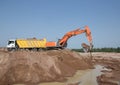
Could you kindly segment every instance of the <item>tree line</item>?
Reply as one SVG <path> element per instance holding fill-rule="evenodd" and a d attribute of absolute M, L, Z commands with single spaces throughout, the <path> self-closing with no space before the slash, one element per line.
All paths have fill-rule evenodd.
<path fill-rule="evenodd" d="M 120 47 L 115 48 L 111 47 L 110 48 L 106 47 L 102 48 L 94 48 L 93 47 L 92 52 L 113 52 L 120 53 Z M 78 49 L 71 49 L 74 51 L 80 52 L 84 52 L 82 48 Z"/>

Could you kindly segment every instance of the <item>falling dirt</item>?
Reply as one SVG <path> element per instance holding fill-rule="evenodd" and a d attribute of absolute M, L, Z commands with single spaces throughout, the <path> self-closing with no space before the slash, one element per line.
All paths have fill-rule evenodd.
<path fill-rule="evenodd" d="M 0 85 L 8 85 L 19 84 L 32 85 L 36 85 L 43 82 L 51 82 L 55 81 L 59 82 L 63 82 L 67 80 L 67 77 L 73 76 L 76 72 L 77 70 L 84 69 L 88 69 L 93 67 L 92 64 L 89 63 L 89 64 L 85 61 L 85 57 L 83 60 L 83 57 L 78 53 L 68 50 L 59 50 L 43 51 L 39 52 L 27 51 L 14 51 L 10 52 L 1 50 L 0 53 Z"/>

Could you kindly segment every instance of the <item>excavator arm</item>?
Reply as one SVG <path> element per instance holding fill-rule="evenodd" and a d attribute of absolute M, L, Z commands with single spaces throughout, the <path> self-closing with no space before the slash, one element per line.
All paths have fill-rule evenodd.
<path fill-rule="evenodd" d="M 61 38 L 58 42 L 61 47 L 65 47 L 69 38 L 71 38 L 73 36 L 80 34 L 85 33 L 88 40 L 90 44 L 91 47 L 92 45 L 92 39 L 91 32 L 88 26 L 83 27 L 86 28 L 82 30 L 79 28 L 77 29 L 66 33 L 62 38 L 62 40 Z"/>

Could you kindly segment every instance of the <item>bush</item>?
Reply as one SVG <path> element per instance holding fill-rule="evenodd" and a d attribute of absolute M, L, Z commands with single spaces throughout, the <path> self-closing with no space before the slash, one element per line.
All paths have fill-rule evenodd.
<path fill-rule="evenodd" d="M 103 47 L 105 48 L 94 48 L 93 47 L 92 52 L 115 52 L 120 53 L 120 47 L 114 48 L 110 47 L 112 48 Z M 72 49 L 73 51 L 82 52 L 83 52 L 83 49 Z"/>

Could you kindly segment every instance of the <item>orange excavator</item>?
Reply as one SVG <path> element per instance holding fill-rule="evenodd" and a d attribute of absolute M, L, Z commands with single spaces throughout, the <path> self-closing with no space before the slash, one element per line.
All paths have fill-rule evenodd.
<path fill-rule="evenodd" d="M 68 32 L 62 37 L 63 38 L 58 41 L 58 45 L 61 47 L 66 47 L 67 45 L 67 43 L 68 39 L 72 37 L 73 36 L 78 35 L 84 33 L 85 33 L 90 45 L 89 48 L 90 49 L 88 49 L 88 45 L 84 43 L 84 45 L 82 45 L 82 47 L 87 49 L 88 50 L 91 50 L 93 46 L 92 43 L 92 39 L 91 32 L 88 26 L 83 27 L 86 29 L 81 29 L 79 28 L 75 30 Z"/>
<path fill-rule="evenodd" d="M 42 40 L 34 38 L 30 39 L 10 39 L 8 42 L 7 48 L 11 50 L 12 49 L 16 49 L 14 50 L 19 49 L 24 49 L 33 50 L 31 49 L 35 50 L 34 49 L 40 50 L 38 49 L 62 49 L 66 47 L 67 47 L 67 43 L 68 39 L 72 37 L 73 36 L 80 34 L 85 33 L 88 40 L 90 44 L 90 46 L 84 43 L 83 45 L 82 43 L 82 47 L 86 50 L 88 51 L 92 49 L 92 39 L 91 32 L 88 26 L 83 27 L 86 29 L 80 29 L 80 28 L 66 33 L 63 37 L 56 42 L 52 41 L 47 41 L 46 39 L 42 39 Z"/>

